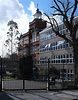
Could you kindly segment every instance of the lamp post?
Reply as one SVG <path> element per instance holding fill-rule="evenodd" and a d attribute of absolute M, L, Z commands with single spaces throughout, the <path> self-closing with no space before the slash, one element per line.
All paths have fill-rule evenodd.
<path fill-rule="evenodd" d="M 62 62 L 63 66 L 62 73 L 62 88 L 64 88 L 64 66 L 65 60 L 63 58 Z"/>
<path fill-rule="evenodd" d="M 3 53 L 3 43 L 2 45 L 2 55 L 1 53 L 2 56 L 0 56 L 0 79 L 1 77 L 0 84 L 0 91 L 2 91 L 2 76 L 3 78 L 2 71 L 2 63 Z"/>
<path fill-rule="evenodd" d="M 0 91 L 2 91 L 2 56 L 1 58 L 1 72 L 0 70 L 1 78 L 0 87 Z"/>
<path fill-rule="evenodd" d="M 50 87 L 49 82 L 49 70 L 50 58 L 48 58 L 48 62 L 47 69 L 47 90 L 51 89 L 50 88 L 49 85 Z"/>

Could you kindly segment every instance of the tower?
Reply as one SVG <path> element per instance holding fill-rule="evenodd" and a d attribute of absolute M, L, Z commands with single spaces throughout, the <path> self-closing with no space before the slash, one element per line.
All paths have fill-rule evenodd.
<path fill-rule="evenodd" d="M 30 41 L 30 56 L 31 54 L 34 60 L 39 60 L 39 32 L 43 30 L 46 26 L 46 20 L 45 22 L 42 18 L 42 13 L 41 12 L 37 7 L 36 13 L 33 15 L 34 17 L 33 21 L 29 23 L 29 27 Z"/>

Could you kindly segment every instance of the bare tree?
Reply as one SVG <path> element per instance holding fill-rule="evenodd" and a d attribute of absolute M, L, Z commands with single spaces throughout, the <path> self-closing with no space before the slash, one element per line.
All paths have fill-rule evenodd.
<path fill-rule="evenodd" d="M 57 12 L 55 14 L 53 11 L 52 17 L 52 18 L 48 16 L 45 12 L 44 14 L 48 17 L 49 21 L 49 22 L 51 25 L 52 29 L 55 33 L 55 34 L 64 39 L 68 42 L 69 42 L 73 49 L 73 54 L 74 64 L 74 68 L 75 80 L 74 85 L 77 86 L 78 84 L 78 34 L 77 36 L 78 32 L 78 22 L 77 22 L 74 24 L 73 24 L 76 12 L 77 12 L 78 8 L 78 0 L 66 0 L 62 1 L 64 0 L 53 0 L 54 4 L 55 5 L 50 8 L 55 9 L 53 10 Z M 57 16 L 55 15 L 62 16 L 62 21 L 66 27 L 69 31 L 69 38 L 65 32 L 65 34 L 61 34 L 59 30 L 59 25 L 55 18 L 53 16 Z M 66 1 L 67 2 L 63 2 L 65 1 Z"/>
<path fill-rule="evenodd" d="M 18 48 L 16 47 L 17 45 L 18 38 L 16 37 L 20 34 L 18 30 L 18 26 L 17 23 L 12 20 L 10 21 L 9 21 L 7 25 L 8 25 L 9 29 L 8 33 L 7 31 L 7 36 L 8 38 L 5 42 L 5 44 L 8 48 L 9 53 L 12 55 L 12 52 L 13 54 L 16 49 Z"/>

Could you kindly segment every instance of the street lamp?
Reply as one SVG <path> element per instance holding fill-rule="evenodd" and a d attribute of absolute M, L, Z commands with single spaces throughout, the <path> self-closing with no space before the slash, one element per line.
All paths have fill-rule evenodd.
<path fill-rule="evenodd" d="M 62 72 L 62 89 L 64 86 L 64 66 L 65 60 L 63 58 L 62 60 L 63 67 Z"/>
<path fill-rule="evenodd" d="M 0 91 L 2 91 L 2 57 L 0 57 L 1 63 L 0 67 L 1 65 L 1 70 L 0 68 L 1 72 L 0 70 L 1 78 L 0 87 Z"/>
<path fill-rule="evenodd" d="M 46 63 L 48 63 L 47 68 L 47 90 L 51 89 L 50 88 L 49 85 L 50 87 L 49 82 L 49 68 L 50 62 L 50 58 L 48 58 L 48 62 Z"/>

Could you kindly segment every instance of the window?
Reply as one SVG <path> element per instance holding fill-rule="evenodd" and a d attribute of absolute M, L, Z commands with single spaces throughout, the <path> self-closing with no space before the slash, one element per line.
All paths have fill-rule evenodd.
<path fill-rule="evenodd" d="M 28 36 L 24 38 L 24 44 L 28 44 Z"/>
<path fill-rule="evenodd" d="M 69 59 L 66 59 L 66 63 L 69 63 Z"/>
<path fill-rule="evenodd" d="M 67 53 L 66 58 L 69 58 L 69 55 Z"/>
<path fill-rule="evenodd" d="M 59 31 L 62 30 L 62 26 L 59 26 Z"/>
<path fill-rule="evenodd" d="M 58 55 L 59 60 L 60 59 L 60 55 Z"/>
<path fill-rule="evenodd" d="M 72 74 L 72 70 L 71 68 L 71 72 Z"/>
<path fill-rule="evenodd" d="M 75 23 L 76 25 L 78 22 L 78 20 L 76 20 Z"/>
<path fill-rule="evenodd" d="M 74 55 L 70 54 L 70 58 L 74 57 L 72 56 Z"/>
<path fill-rule="evenodd" d="M 68 46 L 69 48 L 69 43 L 67 42 L 65 44 L 67 49 Z"/>
<path fill-rule="evenodd" d="M 50 43 L 42 46 L 44 47 L 40 48 L 40 52 L 42 49 L 42 52 L 48 51 L 52 50 L 50 51 L 55 50 L 59 50 L 64 49 L 70 47 L 69 43 L 64 40 L 60 41 L 57 42 L 51 43 Z"/>
<path fill-rule="evenodd" d="M 73 64 L 73 59 L 69 59 L 71 64 L 72 62 Z"/>

